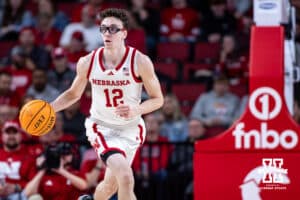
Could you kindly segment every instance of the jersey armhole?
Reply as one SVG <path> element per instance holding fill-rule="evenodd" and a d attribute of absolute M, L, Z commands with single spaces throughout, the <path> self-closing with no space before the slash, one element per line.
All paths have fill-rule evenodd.
<path fill-rule="evenodd" d="M 87 75 L 87 79 L 89 80 L 89 78 L 91 71 L 94 61 L 94 57 L 96 53 L 97 50 L 93 50 L 95 51 L 93 52 L 89 67 Z"/>
<path fill-rule="evenodd" d="M 136 53 L 136 49 L 133 49 L 132 55 L 131 58 L 131 71 L 133 78 L 135 81 L 135 82 L 140 83 L 142 82 L 141 78 L 136 75 L 137 65 L 135 57 Z"/>

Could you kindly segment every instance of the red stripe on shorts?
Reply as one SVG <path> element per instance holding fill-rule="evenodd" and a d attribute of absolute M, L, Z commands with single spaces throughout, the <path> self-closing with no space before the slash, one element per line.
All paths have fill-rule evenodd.
<path fill-rule="evenodd" d="M 106 143 L 105 139 L 101 132 L 97 130 L 97 125 L 95 122 L 93 125 L 93 129 L 94 133 L 98 135 L 104 148 L 104 149 L 108 149 L 108 147 Z"/>
<path fill-rule="evenodd" d="M 143 135 L 143 127 L 140 125 L 138 125 L 139 131 L 140 129 L 139 135 L 140 141 L 140 145 L 142 145 L 144 140 Z"/>

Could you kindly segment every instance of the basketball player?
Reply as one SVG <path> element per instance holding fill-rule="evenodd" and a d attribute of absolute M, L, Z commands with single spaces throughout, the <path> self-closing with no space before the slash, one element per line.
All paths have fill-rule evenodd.
<path fill-rule="evenodd" d="M 97 187 L 94 194 L 94 199 L 99 200 L 107 200 L 118 190 L 118 200 L 136 200 L 133 190 L 134 186 L 134 179 L 131 167 L 130 167 L 137 148 L 143 143 L 145 136 L 145 127 L 141 115 L 151 112 L 161 107 L 163 103 L 163 98 L 159 82 L 155 74 L 153 65 L 149 58 L 134 48 L 126 46 L 124 41 L 127 35 L 128 21 L 125 10 L 119 9 L 107 9 L 100 13 L 101 21 L 100 32 L 104 42 L 104 47 L 93 51 L 88 55 L 79 59 L 77 66 L 77 74 L 70 88 L 60 95 L 56 100 L 51 103 L 55 111 L 57 112 L 62 110 L 79 100 L 89 80 L 91 84 L 92 90 L 92 102 L 90 112 L 90 117 L 86 119 L 85 125 L 88 139 L 96 151 L 107 167 L 104 180 Z M 141 103 L 142 84 L 144 86 L 149 97 L 149 99 Z"/>

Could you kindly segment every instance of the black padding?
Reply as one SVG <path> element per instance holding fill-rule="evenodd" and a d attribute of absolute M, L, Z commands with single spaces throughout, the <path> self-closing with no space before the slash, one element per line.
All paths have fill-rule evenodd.
<path fill-rule="evenodd" d="M 100 154 L 100 156 L 103 162 L 106 164 L 106 162 L 109 156 L 110 156 L 117 153 L 124 155 L 125 154 L 121 151 L 116 150 L 114 149 L 115 150 L 110 150 L 104 153 L 105 154 Z"/>

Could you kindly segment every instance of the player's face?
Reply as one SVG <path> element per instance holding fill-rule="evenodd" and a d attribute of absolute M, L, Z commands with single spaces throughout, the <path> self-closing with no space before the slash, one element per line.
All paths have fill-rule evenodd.
<path fill-rule="evenodd" d="M 7 148 L 12 150 L 17 148 L 19 145 L 21 141 L 21 135 L 19 131 L 14 128 L 8 128 L 7 130 L 2 133 L 2 139 L 3 143 L 5 146 Z"/>
<path fill-rule="evenodd" d="M 114 48 L 119 47 L 119 46 L 124 44 L 124 41 L 127 35 L 127 31 L 124 28 L 122 21 L 114 17 L 108 17 L 103 19 L 99 29 L 104 42 L 104 46 L 108 48 Z"/>

